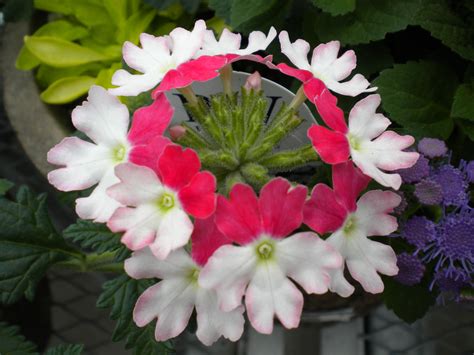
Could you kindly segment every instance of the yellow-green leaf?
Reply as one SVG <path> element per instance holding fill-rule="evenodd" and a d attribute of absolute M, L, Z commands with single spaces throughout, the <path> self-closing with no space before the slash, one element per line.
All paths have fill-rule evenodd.
<path fill-rule="evenodd" d="M 75 76 L 92 76 L 94 77 L 107 65 L 101 62 L 94 62 L 71 67 L 61 68 L 57 68 L 49 66 L 44 64 L 40 65 L 36 73 L 36 79 L 39 85 L 42 89 L 46 88 L 56 81 L 63 78 Z"/>
<path fill-rule="evenodd" d="M 109 14 L 102 4 L 98 3 L 90 2 L 79 1 L 73 3 L 73 12 L 76 18 L 82 23 L 88 27 L 95 26 L 103 24 L 113 25 L 112 20 L 109 15 Z"/>
<path fill-rule="evenodd" d="M 111 80 L 113 75 L 116 71 L 122 67 L 121 63 L 115 63 L 109 68 L 105 68 L 100 71 L 97 77 L 96 81 L 96 85 L 99 85 L 106 88 L 110 88 L 114 85 L 111 84 Z"/>
<path fill-rule="evenodd" d="M 108 57 L 89 48 L 83 47 L 72 42 L 52 37 L 34 37 L 25 36 L 25 45 L 32 53 L 34 55 L 43 62 L 54 67 L 68 67 L 93 62 L 101 61 L 109 59 Z"/>
<path fill-rule="evenodd" d="M 50 104 L 63 104 L 74 100 L 86 94 L 89 90 L 90 86 L 94 84 L 96 79 L 92 77 L 86 76 L 79 76 L 75 77 L 69 77 L 60 79 L 49 86 L 40 96 L 43 101 Z"/>
<path fill-rule="evenodd" d="M 16 59 L 15 66 L 17 69 L 22 70 L 30 70 L 34 68 L 40 64 L 41 62 L 38 58 L 33 55 L 26 47 L 27 46 L 23 46 L 21 49 L 19 54 Z"/>
<path fill-rule="evenodd" d="M 139 35 L 145 31 L 151 23 L 156 15 L 156 11 L 148 9 L 144 9 L 130 16 L 126 22 L 124 26 L 119 33 L 118 37 L 119 43 L 125 42 L 127 40 L 137 45 L 139 39 Z"/>
<path fill-rule="evenodd" d="M 58 13 L 65 14 L 67 15 L 72 13 L 72 9 L 73 10 L 71 5 L 73 1 L 71 0 L 34 0 L 34 4 L 35 8 L 41 10 Z"/>
<path fill-rule="evenodd" d="M 117 27 L 121 28 L 124 24 L 127 18 L 127 4 L 128 0 L 104 0 L 104 6 L 108 12 L 111 18 L 117 26 Z"/>

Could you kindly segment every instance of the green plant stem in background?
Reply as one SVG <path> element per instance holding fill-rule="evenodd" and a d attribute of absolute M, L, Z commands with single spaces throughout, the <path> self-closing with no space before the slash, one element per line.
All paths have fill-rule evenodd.
<path fill-rule="evenodd" d="M 73 258 L 58 263 L 54 266 L 61 268 L 66 268 L 81 272 L 94 272 L 98 271 L 105 272 L 109 272 L 124 273 L 123 262 L 116 262 L 116 252 L 104 252 L 106 253 L 98 254 L 94 253 L 90 254 L 86 254 L 79 258 Z"/>
<path fill-rule="evenodd" d="M 191 86 L 186 86 L 188 87 L 179 88 L 178 91 L 186 98 L 187 102 L 190 106 L 196 106 L 198 103 L 198 99 Z"/>
<path fill-rule="evenodd" d="M 233 95 L 232 84 L 232 72 L 233 72 L 231 63 L 226 65 L 220 71 L 220 75 L 223 85 L 223 90 L 227 95 L 232 96 Z"/>
<path fill-rule="evenodd" d="M 303 85 L 301 85 L 297 92 L 295 96 L 289 105 L 289 108 L 296 110 L 306 101 L 306 96 L 305 94 Z"/>

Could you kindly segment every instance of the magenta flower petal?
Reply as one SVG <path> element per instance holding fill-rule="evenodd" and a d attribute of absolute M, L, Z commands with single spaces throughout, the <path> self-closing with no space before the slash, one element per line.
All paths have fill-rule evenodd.
<path fill-rule="evenodd" d="M 308 130 L 308 135 L 315 149 L 318 153 L 323 161 L 330 164 L 336 164 L 344 162 L 348 160 L 350 153 L 349 143 L 345 135 L 339 132 L 335 132 L 321 126 L 313 125 Z"/>

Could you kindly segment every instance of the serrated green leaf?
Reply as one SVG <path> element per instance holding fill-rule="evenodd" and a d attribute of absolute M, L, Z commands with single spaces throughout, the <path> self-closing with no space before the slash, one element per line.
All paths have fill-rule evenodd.
<path fill-rule="evenodd" d="M 4 179 L 0 179 L 0 196 L 6 195 L 4 194 L 9 191 L 14 185 L 11 181 Z"/>
<path fill-rule="evenodd" d="M 44 355 L 78 355 L 82 354 L 84 346 L 85 345 L 79 344 L 63 344 L 47 350 Z"/>
<path fill-rule="evenodd" d="M 462 118 L 467 120 L 474 121 L 474 89 L 473 85 L 469 84 L 461 84 L 457 89 L 455 94 L 451 112 L 452 117 Z"/>
<path fill-rule="evenodd" d="M 315 30 L 322 41 L 339 40 L 344 44 L 353 44 L 368 43 L 371 41 L 383 39 L 387 33 L 399 31 L 405 28 L 414 22 L 416 15 L 421 8 L 421 0 L 358 0 L 356 8 L 354 12 L 341 16 L 334 17 L 328 14 L 321 13 L 314 22 Z"/>
<path fill-rule="evenodd" d="M 384 302 L 388 309 L 390 309 L 401 319 L 406 322 L 411 323 L 423 317 L 435 301 L 435 296 L 429 289 L 429 282 L 425 279 L 422 283 L 412 286 L 408 286 L 400 284 L 393 277 L 383 277 L 385 287 L 382 295 Z"/>
<path fill-rule="evenodd" d="M 67 15 L 72 14 L 73 9 L 72 6 L 73 0 L 34 0 L 34 5 L 36 9 L 52 12 L 59 13 Z"/>
<path fill-rule="evenodd" d="M 473 61 L 474 59 L 474 28 L 472 20 L 470 24 L 454 11 L 449 5 L 448 1 L 444 0 L 424 0 L 423 10 L 418 13 L 416 17 L 416 23 L 430 32 L 432 36 L 438 39 L 447 46 L 464 58 Z"/>
<path fill-rule="evenodd" d="M 356 4 L 356 0 L 312 0 L 313 4 L 318 7 L 325 12 L 327 12 L 334 16 L 346 14 L 355 10 Z"/>
<path fill-rule="evenodd" d="M 453 121 L 450 114 L 454 93 L 458 84 L 457 76 L 450 67 L 432 62 L 422 61 L 395 65 L 393 69 L 389 69 L 382 71 L 379 77 L 374 81 L 373 85 L 379 88 L 379 92 L 382 97 L 382 103 L 384 110 L 388 112 L 390 118 L 416 134 L 432 137 L 448 138 L 453 128 Z"/>
<path fill-rule="evenodd" d="M 41 93 L 40 97 L 43 102 L 50 104 L 62 104 L 70 102 L 81 97 L 86 94 L 91 86 L 95 84 L 96 78 L 88 76 L 73 76 L 60 79 L 50 85 L 46 90 Z"/>
<path fill-rule="evenodd" d="M 22 187 L 18 190 L 16 203 L 0 197 L 0 302 L 10 304 L 15 302 L 25 295 L 28 299 L 32 299 L 36 285 L 50 266 L 57 262 L 80 256 L 77 252 L 66 244 L 64 240 L 55 230 L 48 216 L 45 195 L 36 196 L 27 187 Z"/>
<path fill-rule="evenodd" d="M 19 327 L 10 325 L 4 322 L 0 322 L 0 355 L 24 355 L 37 354 L 36 345 L 29 341 L 22 335 L 21 336 Z"/>
<path fill-rule="evenodd" d="M 44 63 L 54 67 L 68 67 L 110 59 L 108 57 L 100 53 L 89 48 L 84 47 L 72 42 L 52 37 L 27 37 L 25 39 L 25 45 L 31 53 Z"/>
<path fill-rule="evenodd" d="M 99 297 L 97 303 L 97 307 L 102 308 L 111 308 L 111 312 L 110 317 L 117 321 L 112 338 L 113 341 L 118 341 L 125 340 L 127 349 L 133 348 L 133 355 L 149 354 L 152 355 L 164 355 L 174 353 L 169 342 L 157 342 L 154 337 L 154 325 L 150 324 L 143 328 L 139 328 L 134 324 L 132 316 L 135 304 L 139 296 L 149 287 L 156 282 L 152 280 L 135 280 L 130 278 L 126 275 L 123 275 L 107 282 L 103 286 L 103 292 Z"/>
<path fill-rule="evenodd" d="M 126 247 L 120 242 L 121 235 L 110 231 L 105 224 L 101 224 L 79 219 L 76 223 L 71 225 L 63 231 L 63 236 L 67 239 L 79 244 L 83 249 L 91 249 L 96 253 L 100 254 L 108 252 L 115 252 L 119 261 L 124 260 L 130 253 Z"/>
<path fill-rule="evenodd" d="M 230 19 L 231 26 L 236 27 L 246 22 L 250 19 L 266 13 L 276 2 L 276 0 L 262 0 L 246 1 L 234 0 L 232 3 Z"/>

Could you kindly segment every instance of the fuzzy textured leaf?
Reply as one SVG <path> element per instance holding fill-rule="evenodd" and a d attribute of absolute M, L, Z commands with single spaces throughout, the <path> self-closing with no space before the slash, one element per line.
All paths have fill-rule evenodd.
<path fill-rule="evenodd" d="M 450 67 L 432 62 L 422 61 L 396 65 L 391 69 L 382 71 L 379 77 L 374 81 L 373 85 L 378 87 L 382 98 L 383 109 L 388 112 L 390 118 L 415 134 L 434 137 L 448 138 L 453 128 L 453 121 L 450 114 L 454 93 L 458 84 L 457 77 L 455 73 Z M 439 85 L 441 80 L 443 84 Z"/>
<path fill-rule="evenodd" d="M 82 354 L 84 346 L 80 344 L 63 344 L 65 345 L 60 345 L 53 348 L 48 349 L 48 351 L 46 351 L 44 355 L 78 355 Z"/>
<path fill-rule="evenodd" d="M 262 0 L 246 1 L 234 0 L 232 4 L 230 17 L 232 26 L 237 27 L 247 21 L 251 18 L 264 14 L 276 3 L 276 0 Z"/>
<path fill-rule="evenodd" d="M 166 355 L 174 352 L 169 342 L 158 343 L 154 337 L 154 325 L 150 324 L 140 329 L 134 324 L 132 316 L 135 304 L 139 296 L 149 287 L 154 284 L 154 280 L 137 280 L 129 278 L 127 275 L 123 275 L 107 282 L 103 286 L 103 292 L 99 297 L 97 303 L 97 307 L 102 308 L 111 308 L 110 317 L 117 321 L 112 337 L 112 341 L 118 341 L 125 340 L 127 349 L 133 348 L 133 355 L 149 354 L 152 355 Z"/>
<path fill-rule="evenodd" d="M 344 44 L 351 44 L 368 43 L 371 41 L 383 39 L 387 33 L 399 31 L 405 28 L 414 22 L 416 15 L 420 9 L 421 0 L 358 0 L 355 11 L 345 15 L 334 17 L 325 13 L 321 13 L 315 21 L 315 29 L 322 41 L 328 41 L 336 39 L 340 40 Z"/>
<path fill-rule="evenodd" d="M 313 4 L 321 9 L 325 12 L 329 13 L 334 16 L 341 15 L 354 11 L 356 6 L 356 0 L 313 0 Z"/>
<path fill-rule="evenodd" d="M 36 345 L 29 341 L 27 341 L 25 337 L 18 332 L 20 331 L 19 327 L 10 325 L 4 322 L 0 322 L 0 355 L 24 355 L 37 354 L 36 349 Z"/>
<path fill-rule="evenodd" d="M 30 300 L 34 295 L 35 287 L 49 267 L 54 263 L 78 256 L 65 242 L 63 238 L 56 232 L 48 216 L 45 195 L 36 196 L 27 187 L 21 187 L 17 194 L 17 203 L 4 198 L 0 198 L 0 302 L 7 304 L 14 303 L 24 295 Z"/>
<path fill-rule="evenodd" d="M 466 119 L 474 122 L 474 90 L 473 85 L 465 84 L 461 84 L 458 88 L 455 93 L 453 105 L 451 111 L 451 115 L 454 117 Z"/>
<path fill-rule="evenodd" d="M 13 183 L 8 180 L 4 179 L 0 179 L 0 196 L 2 196 L 6 194 L 14 185 Z"/>
<path fill-rule="evenodd" d="M 110 231 L 105 224 L 95 223 L 91 221 L 78 219 L 76 223 L 71 225 L 63 231 L 63 236 L 67 239 L 79 244 L 83 249 L 91 249 L 96 253 L 101 254 L 107 252 L 115 252 L 117 256 L 117 260 L 123 260 L 131 254 L 126 247 L 120 242 L 121 235 Z"/>

